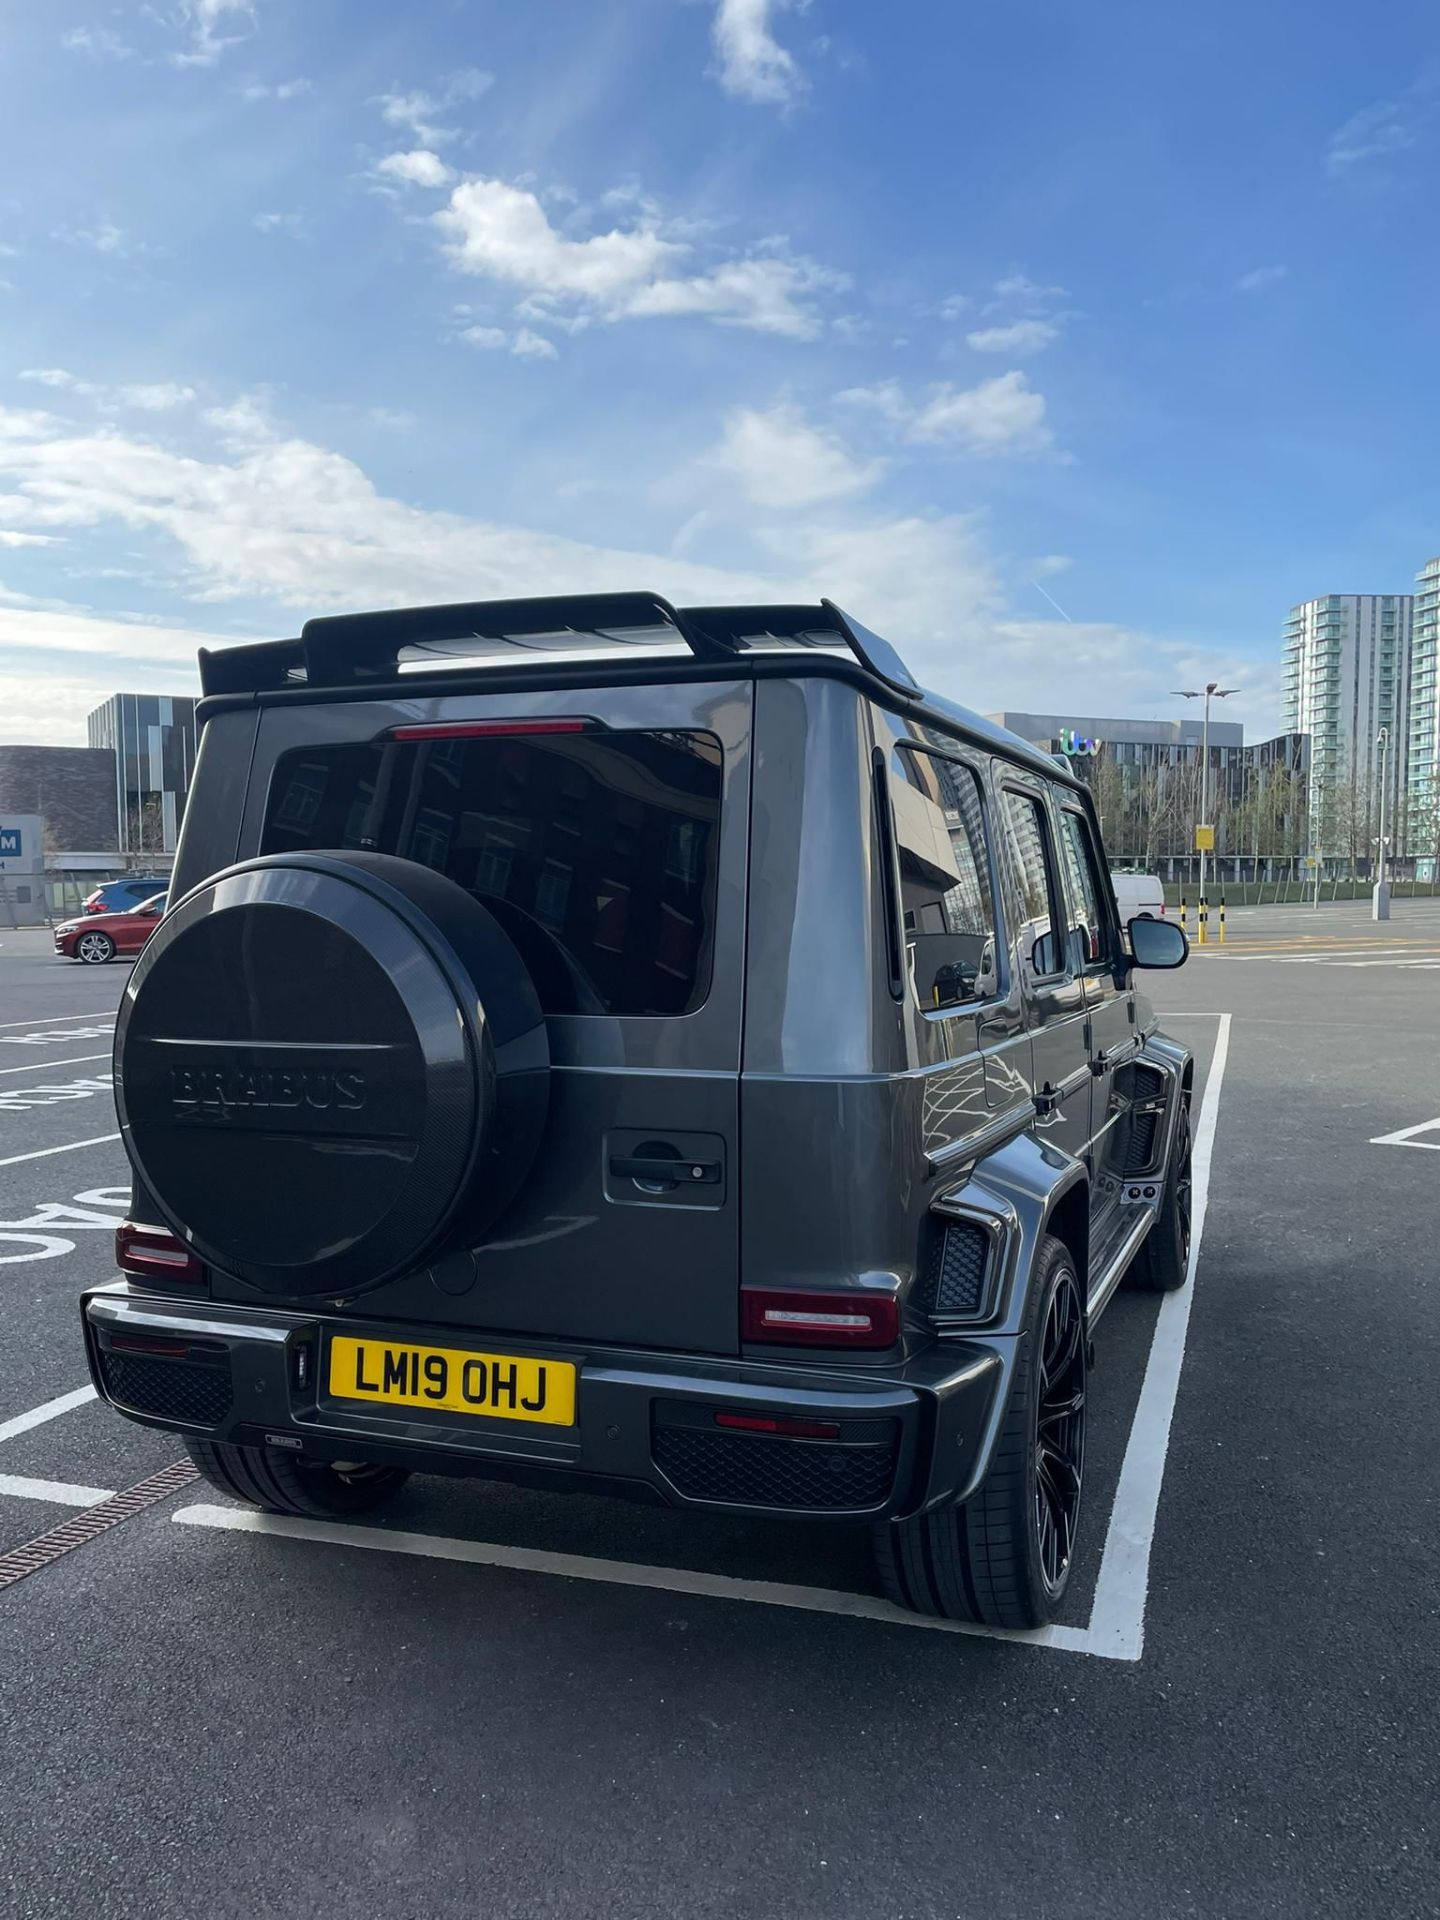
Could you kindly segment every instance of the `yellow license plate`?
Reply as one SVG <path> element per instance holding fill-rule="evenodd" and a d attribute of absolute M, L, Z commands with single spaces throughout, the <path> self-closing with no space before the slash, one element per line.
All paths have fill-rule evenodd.
<path fill-rule="evenodd" d="M 566 1362 L 337 1336 L 329 1342 L 328 1392 L 335 1398 L 564 1426 L 574 1425 L 576 1367 Z"/>

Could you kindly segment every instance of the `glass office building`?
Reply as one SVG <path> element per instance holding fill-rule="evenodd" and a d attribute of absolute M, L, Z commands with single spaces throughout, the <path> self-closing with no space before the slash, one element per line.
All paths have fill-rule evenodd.
<path fill-rule="evenodd" d="M 196 743 L 194 698 L 119 693 L 112 696 L 88 715 L 88 746 L 113 750 L 115 757 L 115 790 L 119 849 L 135 858 L 174 853 L 194 764 Z"/>

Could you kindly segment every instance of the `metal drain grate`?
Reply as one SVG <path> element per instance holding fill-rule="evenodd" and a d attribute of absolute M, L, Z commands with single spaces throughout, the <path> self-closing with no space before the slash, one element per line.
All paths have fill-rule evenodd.
<path fill-rule="evenodd" d="M 198 1472 L 189 1461 L 180 1461 L 156 1473 L 0 1557 L 0 1590 L 14 1584 L 109 1530 L 173 1495 L 198 1478 Z"/>

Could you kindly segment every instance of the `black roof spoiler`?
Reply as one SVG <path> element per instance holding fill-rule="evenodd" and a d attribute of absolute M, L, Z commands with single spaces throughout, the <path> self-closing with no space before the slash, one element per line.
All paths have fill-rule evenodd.
<path fill-rule="evenodd" d="M 201 685 L 205 696 L 270 691 L 289 686 L 338 688 L 398 680 L 402 662 L 433 652 L 440 666 L 448 655 L 458 667 L 485 658 L 510 665 L 563 664 L 577 652 L 621 654 L 685 649 L 696 661 L 731 664 L 748 653 L 820 647 L 846 650 L 870 675 L 912 698 L 921 691 L 895 650 L 826 599 L 815 605 L 751 606 L 678 609 L 654 593 L 630 592 L 505 600 L 392 610 L 312 619 L 297 639 L 200 650 Z"/>

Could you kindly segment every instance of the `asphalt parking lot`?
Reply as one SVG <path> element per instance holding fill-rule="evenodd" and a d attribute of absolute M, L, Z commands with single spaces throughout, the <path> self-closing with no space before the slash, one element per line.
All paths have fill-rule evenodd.
<path fill-rule="evenodd" d="M 1006 1638 L 919 1626 L 890 1614 L 850 1533 L 728 1522 L 463 1482 L 415 1481 L 380 1528 L 253 1526 L 202 1485 L 188 1485 L 0 1593 L 0 1910 L 18 1915 L 511 1915 L 1022 1916 L 1416 1916 L 1440 1911 L 1434 1844 L 1440 1680 L 1435 1229 L 1440 1137 L 1440 904 L 1400 902 L 1385 928 L 1354 907 L 1251 910 L 1153 997 L 1202 1062 L 1197 1187 L 1209 1186 L 1194 1287 L 1163 1302 L 1121 1293 L 1099 1330 L 1083 1564 L 1056 1630 Z M 44 935 L 0 933 L 0 1556 L 179 1459 L 176 1443 L 125 1424 L 87 1397 L 75 1299 L 104 1276 L 127 1179 L 107 1084 L 109 1026 L 128 970 L 56 963 Z"/>

